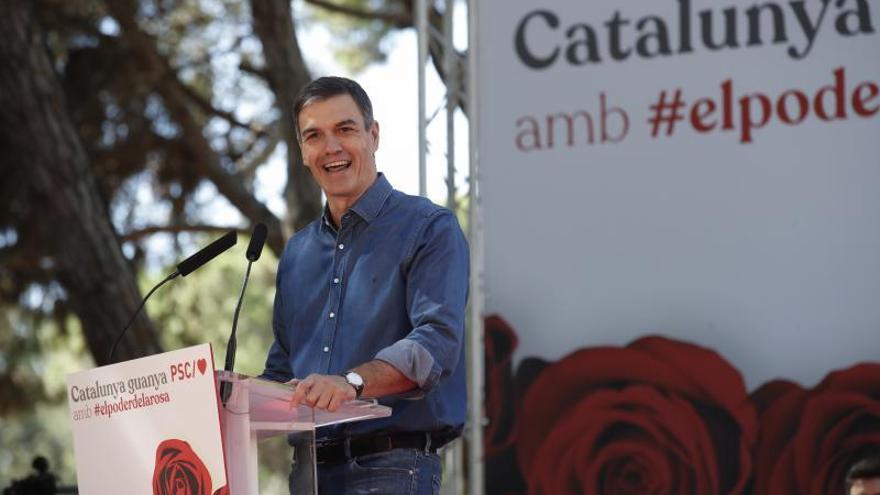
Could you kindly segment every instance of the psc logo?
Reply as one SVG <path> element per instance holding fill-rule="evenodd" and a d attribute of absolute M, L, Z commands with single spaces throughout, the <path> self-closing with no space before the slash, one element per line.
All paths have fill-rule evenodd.
<path fill-rule="evenodd" d="M 201 359 L 173 364 L 170 367 L 171 382 L 187 380 L 193 378 L 199 373 L 201 376 L 205 374 L 207 367 L 207 361 L 202 357 Z"/>

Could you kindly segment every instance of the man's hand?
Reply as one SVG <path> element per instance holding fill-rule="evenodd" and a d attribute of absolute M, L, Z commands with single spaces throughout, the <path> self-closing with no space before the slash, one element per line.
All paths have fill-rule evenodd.
<path fill-rule="evenodd" d="M 355 388 L 347 382 L 343 376 L 312 374 L 298 383 L 291 399 L 291 406 L 295 407 L 304 404 L 321 409 L 325 409 L 334 413 L 340 405 L 356 398 Z"/>

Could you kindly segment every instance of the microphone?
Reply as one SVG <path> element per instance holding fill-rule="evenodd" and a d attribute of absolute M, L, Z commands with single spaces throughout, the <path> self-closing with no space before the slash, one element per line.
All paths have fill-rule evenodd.
<path fill-rule="evenodd" d="M 113 356 L 118 345 L 124 335 L 144 306 L 146 302 L 157 289 L 169 281 L 179 276 L 185 276 L 191 273 L 234 245 L 237 241 L 237 235 L 235 231 L 230 231 L 222 237 L 216 240 L 204 248 L 200 250 L 177 265 L 177 269 L 152 288 L 143 299 L 123 329 L 116 338 L 111 346 L 107 360 L 108 364 L 113 363 Z"/>
<path fill-rule="evenodd" d="M 248 262 L 245 275 L 236 307 L 234 313 L 231 333 L 227 345 L 224 370 L 229 372 L 233 371 L 237 345 L 236 336 L 237 325 L 245 291 L 249 278 L 252 263 L 258 260 L 266 240 L 267 234 L 267 229 L 266 225 L 262 223 L 258 223 L 254 228 L 251 236 L 251 240 L 246 251 L 246 258 Z M 220 388 L 221 401 L 224 407 L 231 393 L 231 383 L 227 381 L 222 381 Z"/>
<path fill-rule="evenodd" d="M 258 260 L 261 254 L 261 252 L 266 240 L 268 231 L 266 225 L 262 223 L 258 223 L 254 228 L 251 239 L 246 251 L 246 257 L 250 262 L 254 262 Z"/>
<path fill-rule="evenodd" d="M 194 271 L 237 243 L 237 236 L 236 231 L 230 231 L 222 237 L 216 240 L 204 248 L 178 264 L 176 273 L 184 277 Z"/>

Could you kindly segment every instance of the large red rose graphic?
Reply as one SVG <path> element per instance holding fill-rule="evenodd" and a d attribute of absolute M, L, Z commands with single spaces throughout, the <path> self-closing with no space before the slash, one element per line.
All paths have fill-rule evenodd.
<path fill-rule="evenodd" d="M 521 478 L 516 460 L 515 437 L 517 393 L 519 386 L 514 379 L 512 361 L 512 357 L 518 341 L 515 333 L 501 317 L 492 315 L 485 319 L 485 368 L 486 396 L 484 406 L 484 413 L 488 421 L 483 432 L 484 436 L 485 470 L 488 493 L 494 495 L 523 493 L 524 483 Z"/>
<path fill-rule="evenodd" d="M 740 373 L 718 354 L 706 348 L 662 337 L 653 336 L 639 339 L 624 347 L 593 347 L 579 350 L 544 368 L 531 383 L 521 401 L 517 426 L 517 454 L 521 472 L 531 494 L 562 494 L 577 493 L 610 495 L 649 494 L 690 495 L 735 495 L 745 493 L 749 486 L 752 470 L 751 453 L 756 437 L 756 411 L 749 399 Z"/>
<path fill-rule="evenodd" d="M 485 411 L 486 417 L 490 419 L 484 430 L 484 448 L 487 457 L 491 458 L 513 445 L 514 440 L 513 433 L 514 410 L 510 406 L 515 400 L 513 393 L 515 386 L 512 369 L 512 356 L 518 342 L 515 333 L 503 319 L 497 316 L 490 316 L 485 319 L 486 384 L 488 385 L 486 390 Z"/>
<path fill-rule="evenodd" d="M 187 442 L 177 439 L 168 439 L 159 444 L 156 451 L 156 461 L 153 478 L 153 495 L 212 495 L 212 482 L 210 474 L 202 461 Z M 221 487 L 216 493 L 226 493 L 226 487 Z"/>
<path fill-rule="evenodd" d="M 764 385 L 753 394 L 753 399 L 759 409 L 761 424 L 755 459 L 755 495 L 793 494 L 806 495 L 843 495 L 846 470 L 867 451 L 880 445 L 880 364 L 862 364 L 831 373 L 818 385 L 809 391 L 789 382 L 774 381 Z"/>

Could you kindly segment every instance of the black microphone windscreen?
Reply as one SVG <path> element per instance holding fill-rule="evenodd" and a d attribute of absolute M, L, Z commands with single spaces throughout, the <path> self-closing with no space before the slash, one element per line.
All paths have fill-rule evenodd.
<path fill-rule="evenodd" d="M 237 241 L 237 235 L 236 231 L 230 231 L 222 237 L 216 240 L 177 265 L 177 270 L 181 276 L 185 276 L 197 269 L 221 253 L 233 246 Z"/>
<path fill-rule="evenodd" d="M 252 234 L 251 239 L 246 251 L 246 257 L 249 261 L 254 262 L 258 260 L 266 240 L 267 234 L 267 229 L 266 225 L 262 223 L 258 223 L 254 228 Z"/>

